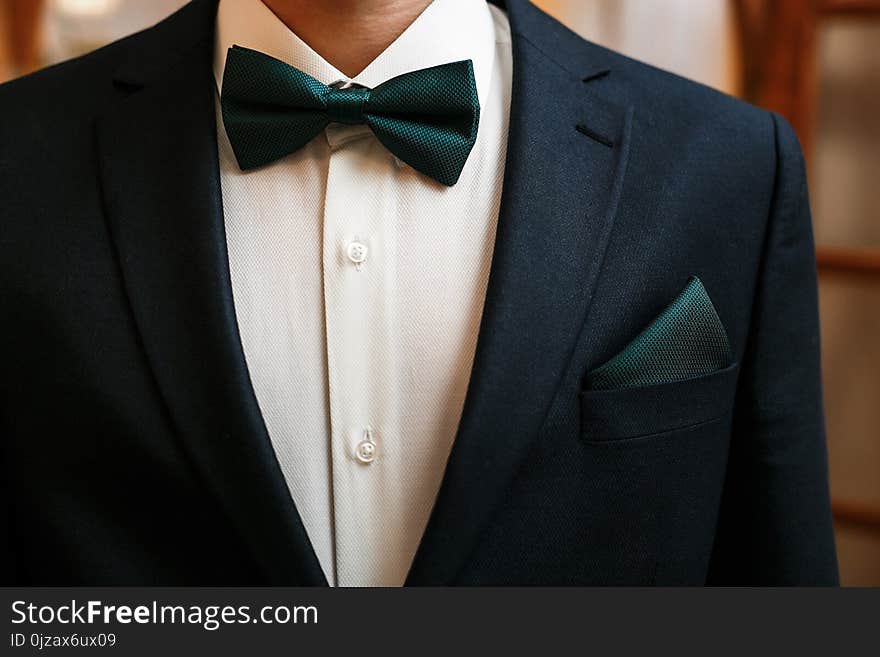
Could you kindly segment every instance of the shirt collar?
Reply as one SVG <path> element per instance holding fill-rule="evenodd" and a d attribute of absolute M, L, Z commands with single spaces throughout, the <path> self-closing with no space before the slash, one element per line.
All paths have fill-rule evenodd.
<path fill-rule="evenodd" d="M 214 73 L 218 88 L 222 89 L 222 79 L 227 51 L 233 44 L 257 50 L 290 64 L 327 85 L 341 81 L 355 83 L 372 88 L 393 77 L 415 70 L 466 59 L 472 60 L 480 104 L 484 106 L 489 89 L 494 62 L 495 40 L 493 21 L 488 5 L 482 0 L 434 0 L 408 28 L 357 76 L 349 78 L 330 64 L 281 22 L 261 0 L 221 0 L 217 12 L 214 64 Z"/>

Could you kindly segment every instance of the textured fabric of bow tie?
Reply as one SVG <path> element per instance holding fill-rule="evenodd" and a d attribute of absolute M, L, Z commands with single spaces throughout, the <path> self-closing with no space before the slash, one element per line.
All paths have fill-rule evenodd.
<path fill-rule="evenodd" d="M 418 171 L 449 187 L 456 183 L 476 139 L 480 110 L 472 62 L 466 60 L 415 71 L 395 77 L 372 89 L 362 87 L 334 88 L 279 60 L 254 50 L 235 46 L 228 50 L 221 92 L 221 104 L 224 126 L 240 168 L 248 170 L 273 162 L 299 149 L 323 131 L 330 122 L 368 125 L 381 143 L 398 158 Z"/>

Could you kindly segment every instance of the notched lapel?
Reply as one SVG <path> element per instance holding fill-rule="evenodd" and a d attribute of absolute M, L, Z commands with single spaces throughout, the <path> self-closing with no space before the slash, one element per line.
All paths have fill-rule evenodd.
<path fill-rule="evenodd" d="M 584 78 L 603 67 L 595 61 L 596 70 L 572 71 L 551 58 L 540 44 L 562 28 L 525 1 L 507 2 L 513 37 L 513 91 L 506 174 L 490 279 L 474 363 L 460 426 L 433 513 L 406 582 L 412 585 L 453 584 L 538 435 L 573 352 L 586 316 L 614 219 L 627 163 L 632 109 L 610 102 L 591 92 Z"/>
<path fill-rule="evenodd" d="M 144 49 L 135 60 L 139 65 L 149 61 L 150 71 L 123 69 L 116 79 L 127 95 L 97 122 L 97 138 L 107 223 L 117 250 L 124 283 L 144 348 L 176 431 L 197 471 L 218 498 L 262 567 L 267 582 L 275 584 L 322 584 L 327 583 L 289 494 L 266 431 L 249 378 L 237 328 L 229 276 L 218 169 L 211 54 L 215 1 L 197 0 L 156 31 L 154 38 L 144 37 Z"/>

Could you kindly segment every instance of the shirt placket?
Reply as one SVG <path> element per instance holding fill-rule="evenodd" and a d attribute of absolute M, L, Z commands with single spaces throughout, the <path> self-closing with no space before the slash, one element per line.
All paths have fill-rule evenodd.
<path fill-rule="evenodd" d="M 393 275 L 393 261 L 388 251 L 390 244 L 383 232 L 382 165 L 372 160 L 370 137 L 356 128 L 331 125 L 326 132 L 332 151 L 329 159 L 323 227 L 323 271 L 329 395 L 336 583 L 341 586 L 383 583 L 385 554 L 382 548 L 387 521 L 382 493 L 388 490 L 393 430 L 388 411 L 391 400 L 394 355 L 389 347 L 388 318 L 395 313 L 387 282 Z"/>

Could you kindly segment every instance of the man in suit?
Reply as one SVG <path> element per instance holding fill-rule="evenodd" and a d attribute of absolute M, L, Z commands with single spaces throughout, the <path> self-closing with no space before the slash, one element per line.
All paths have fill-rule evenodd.
<path fill-rule="evenodd" d="M 781 118 L 584 41 L 524 0 L 490 4 L 475 0 L 311 3 L 293 0 L 195 0 L 156 27 L 0 88 L 0 282 L 4 584 L 572 585 L 833 584 L 837 581 L 825 458 L 813 244 L 802 159 L 793 132 Z"/>

